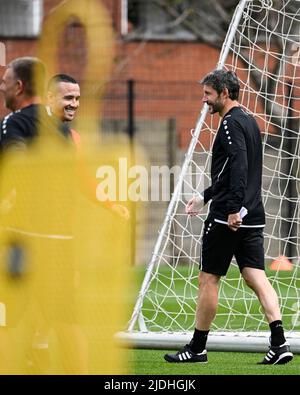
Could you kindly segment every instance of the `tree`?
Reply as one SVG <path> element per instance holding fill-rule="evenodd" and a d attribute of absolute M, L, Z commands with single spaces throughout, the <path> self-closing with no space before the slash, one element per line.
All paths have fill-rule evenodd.
<path fill-rule="evenodd" d="M 176 29 L 176 27 L 182 28 L 191 33 L 195 39 L 205 42 L 215 47 L 221 47 L 229 23 L 233 12 L 238 2 L 238 0 L 182 0 L 129 0 L 128 6 L 129 18 L 133 25 L 143 31 L 142 21 L 147 18 L 144 14 L 150 11 L 153 16 L 156 15 L 160 20 L 163 13 L 167 22 L 163 27 L 165 29 Z M 152 28 L 157 30 L 157 25 L 153 24 Z M 201 20 L 201 25 L 198 24 Z M 149 33 L 148 25 L 147 29 Z"/>
<path fill-rule="evenodd" d="M 190 32 L 199 40 L 218 48 L 221 47 L 225 36 L 234 10 L 238 3 L 238 0 L 218 0 L 214 1 L 208 0 L 183 0 L 152 0 L 156 5 L 164 10 L 172 20 L 173 25 L 180 25 Z"/>

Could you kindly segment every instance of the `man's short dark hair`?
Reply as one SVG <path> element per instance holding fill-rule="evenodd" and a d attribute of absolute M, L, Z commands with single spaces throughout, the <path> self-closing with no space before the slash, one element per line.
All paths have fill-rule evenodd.
<path fill-rule="evenodd" d="M 78 83 L 74 78 L 69 75 L 65 74 L 56 74 L 49 80 L 48 85 L 48 91 L 52 91 L 56 89 L 57 89 L 57 84 L 61 82 L 65 82 L 69 83 L 78 84 Z"/>
<path fill-rule="evenodd" d="M 205 76 L 200 82 L 203 85 L 208 85 L 212 87 L 219 95 L 227 88 L 229 93 L 229 98 L 232 100 L 238 100 L 240 87 L 239 81 L 237 76 L 234 71 L 219 70 L 215 70 Z"/>
<path fill-rule="evenodd" d="M 35 96 L 43 96 L 45 87 L 46 74 L 46 70 L 45 66 L 42 61 L 37 58 L 33 57 L 21 57 L 15 59 L 8 64 L 8 67 L 12 68 L 14 75 L 16 79 L 22 81 L 24 88 L 25 94 L 30 97 Z"/>

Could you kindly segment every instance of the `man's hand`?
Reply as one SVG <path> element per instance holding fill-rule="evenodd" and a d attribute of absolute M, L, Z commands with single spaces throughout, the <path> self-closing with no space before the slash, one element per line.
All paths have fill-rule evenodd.
<path fill-rule="evenodd" d="M 186 214 L 193 216 L 198 215 L 201 210 L 204 206 L 204 199 L 201 194 L 200 196 L 194 197 L 189 200 L 186 206 L 185 210 Z"/>
<path fill-rule="evenodd" d="M 242 223 L 242 220 L 240 216 L 240 213 L 234 213 L 236 214 L 232 214 L 228 215 L 228 224 L 229 228 L 233 231 L 237 231 Z"/>

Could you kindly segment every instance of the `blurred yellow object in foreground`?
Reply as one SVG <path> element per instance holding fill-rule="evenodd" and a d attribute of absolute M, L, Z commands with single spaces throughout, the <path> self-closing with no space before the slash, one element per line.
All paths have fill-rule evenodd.
<path fill-rule="evenodd" d="M 126 310 L 126 288 L 128 284 L 129 256 L 129 221 L 116 214 L 109 206 L 88 197 L 78 169 L 84 160 L 64 138 L 58 135 L 44 136 L 25 152 L 10 152 L 1 159 L 0 184 L 0 374 L 119 374 L 124 373 L 120 351 L 112 338 L 125 322 Z M 94 150 L 86 158 L 86 170 L 95 179 L 95 169 L 108 164 L 114 169 L 118 178 L 118 158 L 125 155 L 116 148 L 107 147 Z M 90 151 L 85 147 L 86 154 Z"/>

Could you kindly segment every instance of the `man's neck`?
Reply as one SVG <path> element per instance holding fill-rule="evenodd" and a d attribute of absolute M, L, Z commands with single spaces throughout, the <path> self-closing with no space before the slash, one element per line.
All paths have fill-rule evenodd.
<path fill-rule="evenodd" d="M 219 114 L 222 119 L 231 109 L 235 107 L 239 107 L 239 105 L 238 101 L 234 100 L 231 100 L 227 103 L 226 103 L 222 110 Z"/>
<path fill-rule="evenodd" d="M 41 99 L 39 96 L 35 96 L 33 97 L 26 97 L 21 99 L 16 105 L 13 111 L 20 110 L 31 105 L 40 104 L 41 104 Z"/>

